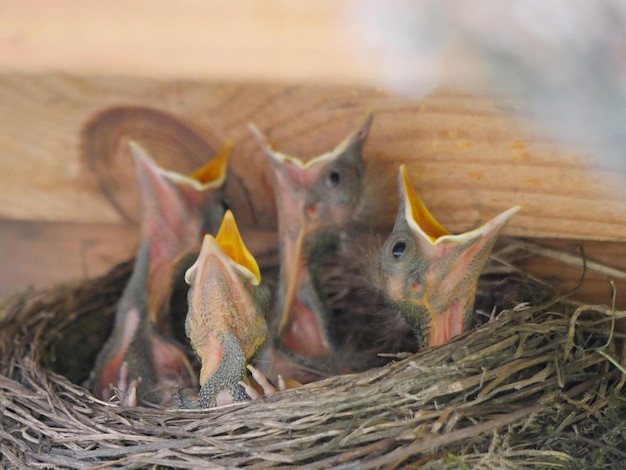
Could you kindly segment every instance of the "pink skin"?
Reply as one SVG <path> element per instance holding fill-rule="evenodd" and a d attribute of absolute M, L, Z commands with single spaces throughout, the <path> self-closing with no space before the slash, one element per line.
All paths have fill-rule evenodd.
<path fill-rule="evenodd" d="M 299 158 L 284 154 L 274 149 L 255 126 L 250 128 L 267 156 L 273 173 L 278 214 L 279 236 L 281 243 L 281 269 L 278 293 L 278 317 L 276 339 L 284 348 L 303 358 L 322 359 L 331 357 L 334 352 L 326 328 L 328 312 L 321 295 L 315 287 L 315 265 L 325 256 L 331 255 L 343 231 L 354 221 L 360 202 L 363 166 L 361 149 L 371 124 L 371 115 L 368 115 L 359 128 L 329 152 L 304 162 Z"/>
<path fill-rule="evenodd" d="M 197 385 L 197 380 L 183 347 L 167 336 L 170 330 L 167 306 L 169 301 L 176 263 L 180 256 L 197 245 L 201 230 L 203 209 L 208 197 L 212 197 L 212 191 L 206 191 L 209 186 L 182 175 L 164 171 L 155 164 L 144 150 L 135 144 L 131 144 L 136 165 L 138 181 L 143 205 L 139 251 L 133 273 L 123 294 L 118 307 L 113 333 L 98 357 L 95 370 L 95 394 L 104 399 L 112 398 L 113 388 L 119 389 L 123 403 L 128 405 L 137 404 L 137 396 L 142 399 L 149 394 L 151 401 L 166 405 L 175 391 L 180 387 Z"/>

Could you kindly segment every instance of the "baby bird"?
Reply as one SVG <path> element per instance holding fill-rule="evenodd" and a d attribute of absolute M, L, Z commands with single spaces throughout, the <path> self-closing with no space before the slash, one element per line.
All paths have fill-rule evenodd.
<path fill-rule="evenodd" d="M 508 220 L 519 210 L 519 206 L 509 209 L 477 229 L 458 235 L 452 235 L 430 214 L 410 183 L 405 165 L 401 165 L 398 177 L 400 203 L 393 231 L 383 246 L 379 267 L 380 288 L 391 307 L 401 315 L 415 333 L 421 345 L 434 346 L 445 344 L 453 337 L 463 333 L 470 324 L 473 316 L 476 288 L 479 276 L 487 261 L 498 234 Z"/>
<path fill-rule="evenodd" d="M 271 357 L 266 360 L 277 370 L 302 382 L 309 382 L 313 377 L 289 369 L 293 358 L 302 361 L 329 358 L 333 351 L 328 329 L 328 309 L 321 293 L 318 270 L 324 260 L 338 250 L 342 237 L 358 217 L 362 199 L 364 168 L 362 157 L 362 148 L 371 126 L 372 116 L 368 114 L 361 126 L 340 143 L 331 151 L 306 162 L 275 150 L 259 130 L 254 125 L 249 126 L 267 156 L 272 169 L 278 216 L 278 228 L 280 244 L 280 274 L 276 309 L 278 317 L 273 329 L 276 346 L 283 352 L 277 356 L 275 350 L 269 351 Z"/>
<path fill-rule="evenodd" d="M 196 398 L 187 390 L 181 390 L 175 399 L 183 408 L 205 408 L 249 400 L 257 396 L 249 384 L 245 368 L 266 340 L 268 332 L 265 316 L 270 298 L 269 289 L 261 283 L 260 271 L 255 259 L 246 247 L 240 235 L 232 213 L 227 210 L 217 236 L 206 235 L 197 261 L 185 274 L 185 280 L 190 286 L 188 297 L 189 308 L 185 326 L 186 332 L 195 352 L 202 362 L 200 374 L 200 390 Z M 273 388 L 256 369 L 251 369 L 257 382 L 268 387 L 266 394 L 273 394 Z"/>
<path fill-rule="evenodd" d="M 140 243 L 134 269 L 118 304 L 112 334 L 100 352 L 93 373 L 93 393 L 106 401 L 113 397 L 115 387 L 119 389 L 122 404 L 132 406 L 137 405 L 137 400 L 166 405 L 181 384 L 194 385 L 195 377 L 188 358 L 181 345 L 169 337 L 170 327 L 168 314 L 169 302 L 177 261 L 190 249 L 197 245 L 204 227 L 208 227 L 223 209 L 219 202 L 230 151 L 228 146 L 205 166 L 189 177 L 160 169 L 143 149 L 131 142 L 143 207 L 140 234 Z"/>

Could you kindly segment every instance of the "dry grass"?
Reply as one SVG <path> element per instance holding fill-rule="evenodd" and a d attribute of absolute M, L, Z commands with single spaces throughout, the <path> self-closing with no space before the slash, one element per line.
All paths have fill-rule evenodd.
<path fill-rule="evenodd" d="M 626 314 L 603 307 L 586 306 L 575 308 L 554 300 L 535 307 L 525 303 L 501 312 L 477 329 L 440 348 L 425 351 L 360 374 L 338 376 L 254 402 L 203 411 L 148 408 L 123 408 L 97 400 L 79 384 L 86 378 L 97 351 L 108 335 L 116 301 L 130 269 L 125 264 L 101 279 L 40 293 L 24 293 L 0 308 L 0 345 L 1 351 L 0 386 L 2 466 L 13 468 L 137 468 L 141 467 L 206 468 L 209 464 L 228 467 L 391 468 L 410 465 L 438 468 L 619 468 L 625 459 L 626 413 L 623 388 L 625 376 L 617 363 L 611 325 Z"/>

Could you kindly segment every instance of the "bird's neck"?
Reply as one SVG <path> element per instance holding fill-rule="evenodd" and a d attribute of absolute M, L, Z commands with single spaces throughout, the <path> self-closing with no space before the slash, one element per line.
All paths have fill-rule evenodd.
<path fill-rule="evenodd" d="M 199 404 L 203 408 L 207 408 L 227 403 L 215 403 L 219 393 L 225 389 L 229 389 L 233 398 L 233 402 L 242 401 L 249 398 L 239 383 L 245 378 L 245 357 L 244 352 L 233 333 L 225 333 L 222 338 L 222 345 L 223 351 L 222 358 L 217 368 L 213 371 L 201 370 L 201 376 L 208 376 L 208 378 L 202 383 L 198 397 Z M 203 370 L 206 364 L 203 361 Z"/>

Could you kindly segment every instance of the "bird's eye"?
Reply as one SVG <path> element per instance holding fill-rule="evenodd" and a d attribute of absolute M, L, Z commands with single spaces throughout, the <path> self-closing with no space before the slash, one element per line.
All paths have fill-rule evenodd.
<path fill-rule="evenodd" d="M 341 182 L 341 176 L 339 172 L 335 170 L 329 173 L 328 177 L 327 182 L 330 187 L 338 187 Z"/>
<path fill-rule="evenodd" d="M 393 245 L 392 250 L 392 254 L 395 259 L 399 259 L 402 256 L 406 249 L 406 243 L 402 241 L 400 241 Z"/>

